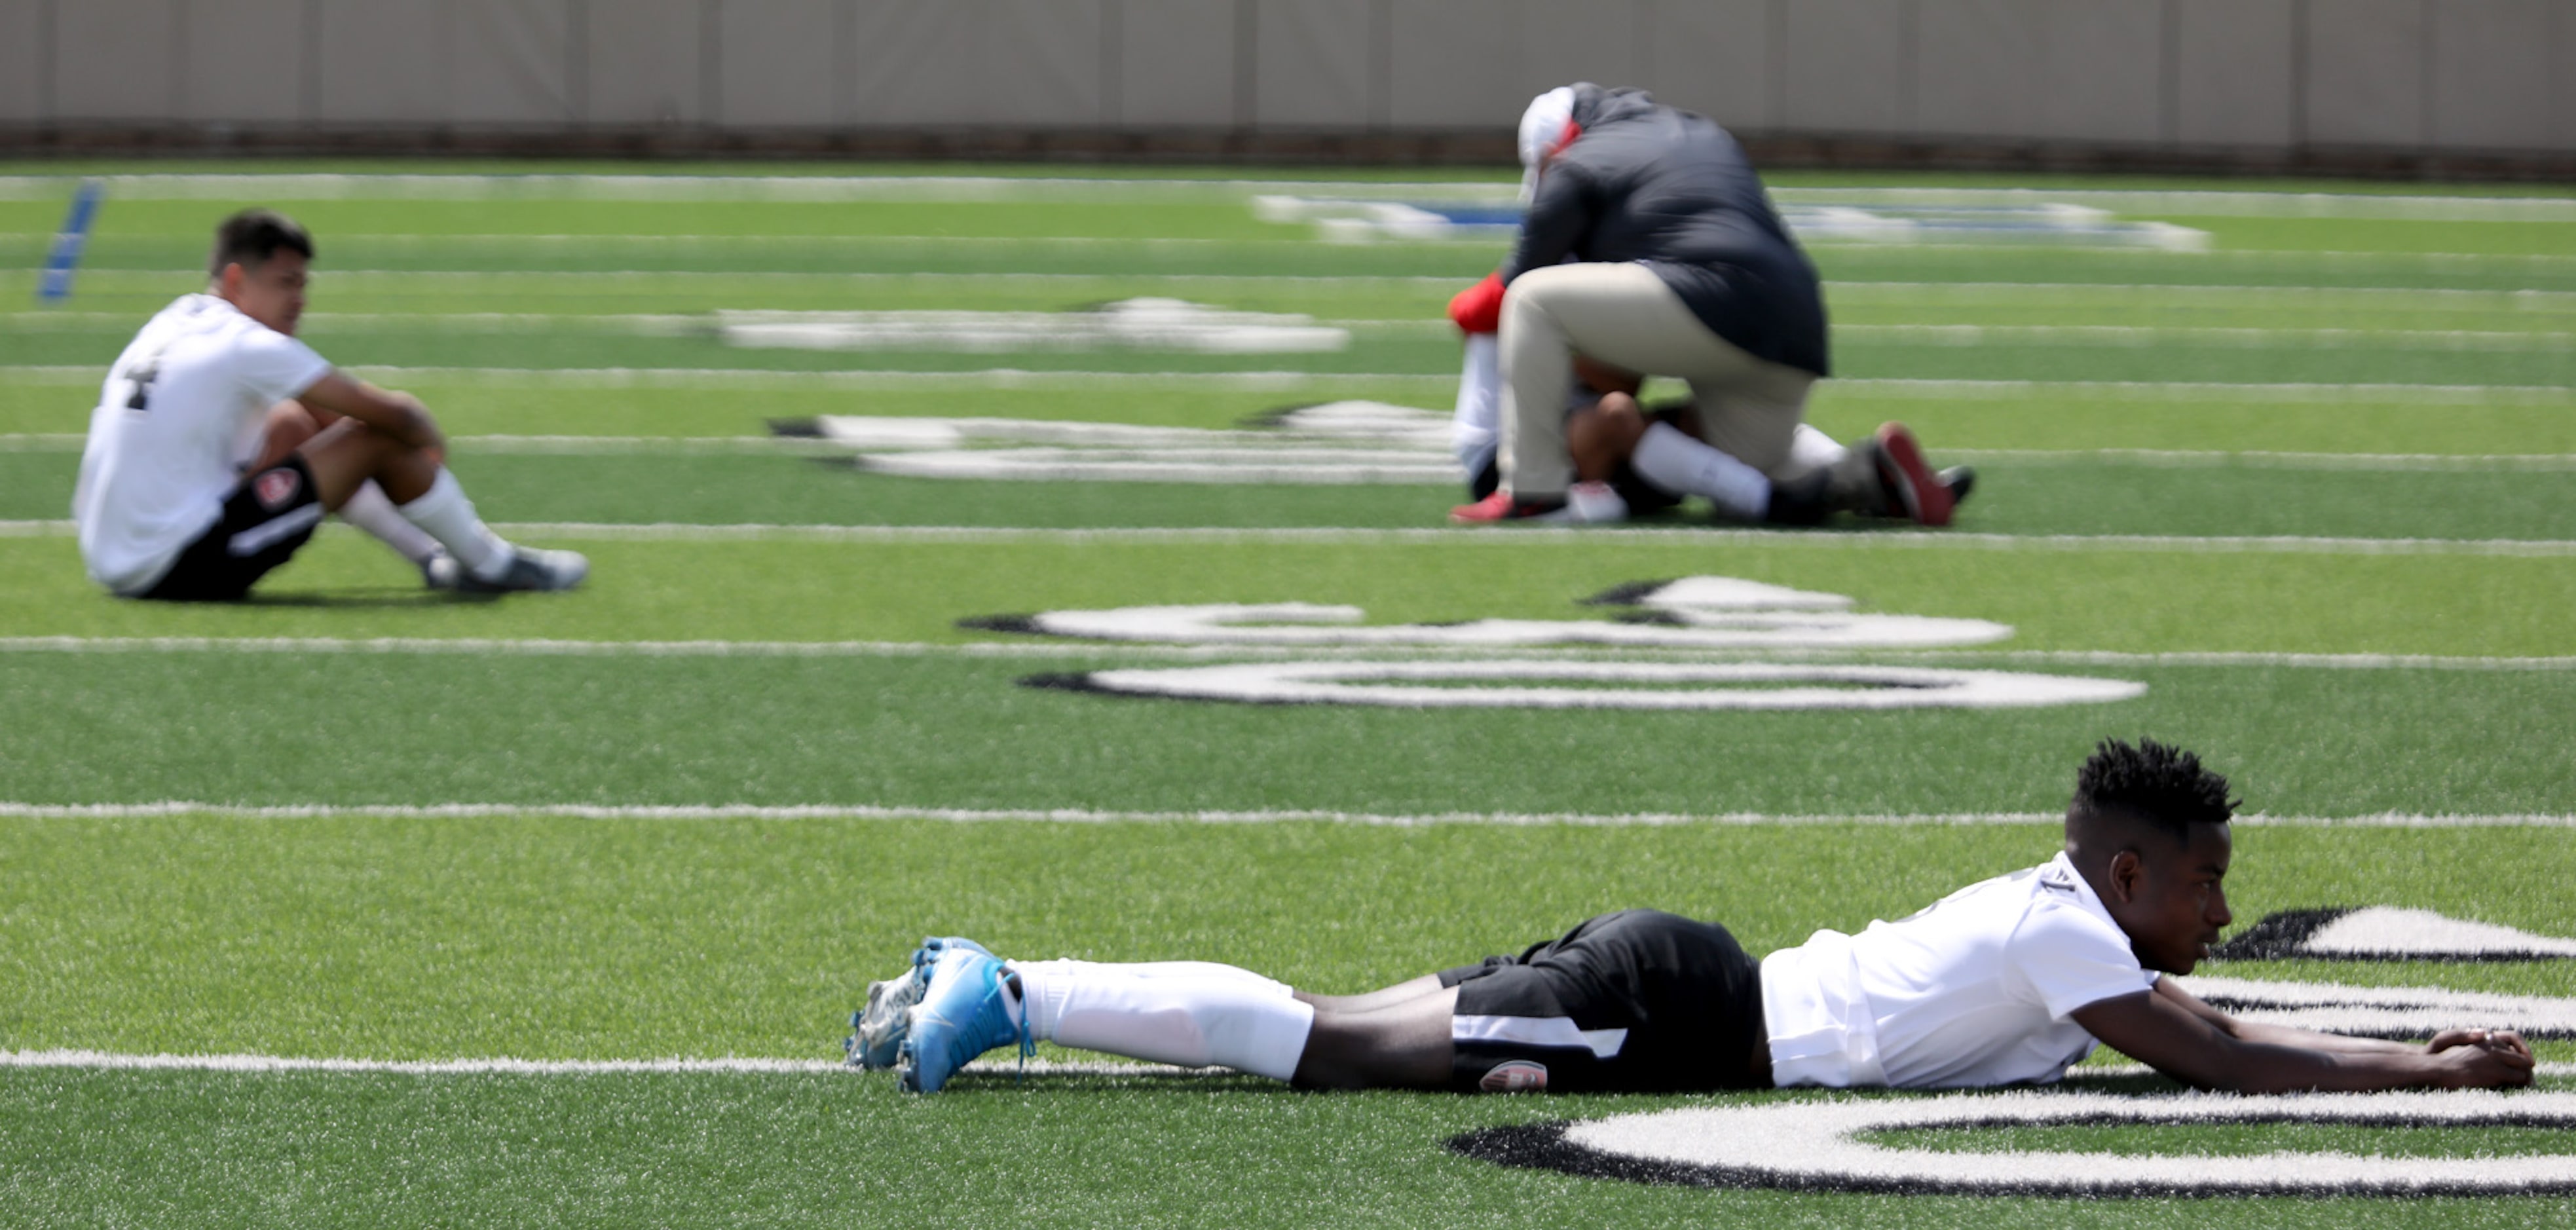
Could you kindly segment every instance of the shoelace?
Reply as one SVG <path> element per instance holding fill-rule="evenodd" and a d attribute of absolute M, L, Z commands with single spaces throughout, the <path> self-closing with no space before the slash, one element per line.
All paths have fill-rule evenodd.
<path fill-rule="evenodd" d="M 1015 1027 L 1019 1054 L 1019 1062 L 1014 1084 L 1024 1084 L 1027 1061 L 1034 1055 L 1034 1041 L 1029 1022 L 1030 1012 L 1026 1001 L 1024 984 L 1020 984 L 1020 993 L 1014 994 L 1004 980 L 1008 977 L 1007 966 L 997 961 L 990 969 L 996 988 L 1009 997 L 1005 1002 L 1005 1017 L 1009 1016 L 1009 999 L 1018 999 L 1020 1009 Z"/>

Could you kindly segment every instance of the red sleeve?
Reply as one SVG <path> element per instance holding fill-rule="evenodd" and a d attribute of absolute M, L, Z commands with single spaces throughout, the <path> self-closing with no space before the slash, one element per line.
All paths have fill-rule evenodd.
<path fill-rule="evenodd" d="M 1500 311 L 1506 290 L 1501 275 L 1498 271 L 1452 298 L 1448 306 L 1448 315 L 1455 324 L 1469 335 L 1498 333 Z"/>

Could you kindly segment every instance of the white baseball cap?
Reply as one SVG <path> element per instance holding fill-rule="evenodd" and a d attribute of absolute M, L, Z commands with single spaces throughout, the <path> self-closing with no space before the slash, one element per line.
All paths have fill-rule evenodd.
<path fill-rule="evenodd" d="M 1527 200 L 1533 196 L 1540 170 L 1546 158 L 1555 148 L 1567 125 L 1571 123 L 1575 94 L 1570 86 L 1554 88 L 1536 96 L 1524 111 L 1518 126 L 1518 154 L 1524 169 L 1521 191 L 1522 199 Z"/>

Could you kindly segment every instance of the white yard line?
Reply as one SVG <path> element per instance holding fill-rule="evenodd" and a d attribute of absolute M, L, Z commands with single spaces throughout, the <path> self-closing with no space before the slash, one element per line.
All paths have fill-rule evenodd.
<path fill-rule="evenodd" d="M 1923 324 L 1840 324 L 1833 328 L 1834 339 L 1848 343 L 1955 347 L 2078 346 L 2129 348 L 2167 347 L 2237 349 L 2383 349 L 2456 353 L 2563 353 L 2576 350 L 2576 333 L 2545 331 L 2212 327 L 2106 325 Z M 720 319 L 710 314 L 310 313 L 304 318 L 307 334 L 325 340 L 336 334 L 560 334 L 662 336 L 716 333 Z M 0 314 L 0 325 L 21 332 L 77 332 L 134 327 L 144 316 L 136 312 L 29 311 Z M 1454 326 L 1444 319 L 1315 319 L 1310 324 L 1374 335 L 1454 336 Z M 1044 313 L 1033 317 L 1071 327 L 1085 321 L 1081 313 Z M 871 348 L 886 350 L 941 348 L 888 343 Z M 946 316 L 950 313 L 874 313 L 878 316 Z"/>
<path fill-rule="evenodd" d="M 1505 205 L 1517 199 L 1515 184 L 1500 182 L 1447 181 L 1411 182 L 889 175 L 835 176 L 552 174 L 149 173 L 145 174 L 0 176 L 0 200 L 50 200 L 68 196 L 81 179 L 102 180 L 109 200 L 226 200 L 254 198 L 278 202 L 367 199 L 455 201 L 572 200 L 795 203 L 882 202 L 949 203 L 1092 201 L 1154 203 L 1247 203 L 1254 195 L 1288 193 L 1342 198 L 1476 200 Z"/>
<path fill-rule="evenodd" d="M 1939 455 L 1946 461 L 2025 466 L 2125 465 L 2158 468 L 2211 468 L 2320 470 L 2368 472 L 2478 472 L 2511 473 L 2576 471 L 2576 454 L 2404 454 L 2132 449 L 2128 448 L 2043 450 L 2027 449 L 1944 448 Z M 784 451 L 836 454 L 852 452 L 852 446 L 825 439 L 765 436 L 490 435 L 450 436 L 451 443 L 472 452 L 574 455 L 646 453 L 756 453 Z M 0 433 L 0 453 L 79 452 L 87 439 L 82 433 Z"/>
<path fill-rule="evenodd" d="M 2086 1063 L 2066 1070 L 2064 1080 L 2071 1082 L 2129 1079 L 2155 1075 L 2155 1070 L 2146 1064 L 2130 1062 Z M 2557 1077 L 2576 1076 L 2576 1062 L 2541 1061 L 2535 1064 L 2534 1072 L 2541 1077 Z"/>
<path fill-rule="evenodd" d="M 502 280 L 517 282 L 600 282 L 618 284 L 655 280 L 682 282 L 721 281 L 773 285 L 815 284 L 990 284 L 1009 288 L 1031 283 L 1233 285 L 1251 288 L 1285 285 L 1343 285 L 1403 287 L 1454 292 L 1474 280 L 1453 275 L 1277 274 L 1236 274 L 1139 271 L 1130 273 L 1037 271 L 872 271 L 623 269 L 569 270 L 333 268 L 325 265 L 316 275 L 325 291 L 338 286 L 378 282 L 460 282 Z M 173 282 L 182 291 L 203 283 L 202 269 L 92 269 L 83 279 L 107 277 Z"/>
<path fill-rule="evenodd" d="M 2315 306 L 2345 310 L 2361 307 L 2555 313 L 2576 311 L 2576 291 L 2554 290 L 2166 283 L 2018 282 L 1832 280 L 1825 283 L 1829 295 L 1841 302 L 2013 306 L 2031 306 L 2060 298 L 2093 296 L 2126 308 L 2145 306 L 2192 306 L 2211 301 L 2257 299 L 2314 301 Z"/>
<path fill-rule="evenodd" d="M 2165 450 L 2120 448 L 2064 450 L 1945 448 L 1938 454 L 1943 461 L 2009 464 L 2019 466 L 2088 465 L 2128 465 L 2159 468 L 2221 468 L 2395 472 L 2556 472 L 2576 470 L 2576 454 L 2400 454 L 2269 451 Z"/>
<path fill-rule="evenodd" d="M 850 447 L 823 439 L 769 436 L 595 436 L 573 435 L 472 435 L 447 437 L 450 445 L 470 452 L 585 456 L 639 454 L 770 454 L 785 453 L 837 455 L 850 453 Z M 87 436 L 74 433 L 0 433 L 0 453 L 80 452 Z"/>
<path fill-rule="evenodd" d="M 930 176 L 795 176 L 496 174 L 172 173 L 0 176 L 0 199 L 49 201 L 67 196 L 84 177 L 102 180 L 110 199 L 181 200 L 256 198 L 274 200 L 408 199 L 453 201 L 570 200 L 821 202 L 864 201 L 957 202 L 1096 200 L 1185 203 L 1249 201 L 1255 195 L 1292 194 L 1347 199 L 1472 201 L 1503 205 L 1516 198 L 1513 184 L 1499 181 L 1378 182 L 1223 179 Z M 2576 221 L 2576 200 L 2553 196 L 2503 197 L 2181 190 L 1806 187 L 1781 185 L 1771 193 L 1786 204 L 2025 208 L 2066 203 L 2134 215 L 2430 221 Z"/>
<path fill-rule="evenodd" d="M 741 1057 L 634 1060 L 534 1060 L 504 1057 L 427 1060 L 394 1060 L 230 1054 L 125 1053 L 69 1048 L 0 1051 L 0 1069 L 119 1071 L 170 1071 L 227 1074 L 373 1074 L 415 1076 L 482 1075 L 541 1076 L 650 1074 L 657 1075 L 796 1075 L 852 1072 L 837 1060 Z M 1016 1058 L 986 1059 L 970 1063 L 964 1071 L 982 1074 L 1048 1076 L 1064 1075 L 1167 1078 L 1231 1074 L 1223 1070 L 1107 1060 L 1028 1060 L 1024 1066 Z M 2069 1070 L 2065 1078 L 2072 1083 L 2128 1079 L 2152 1075 L 2154 1070 L 2141 1063 L 2090 1064 Z M 2536 1073 L 2545 1079 L 2576 1075 L 2576 1063 L 2550 1061 L 2536 1064 Z"/>
<path fill-rule="evenodd" d="M 1289 391 L 1313 387 L 1400 383 L 1447 389 L 1456 386 L 1456 374 L 1279 371 L 1124 371 L 991 368 L 949 371 L 851 369 L 819 371 L 719 368 L 594 368 L 590 369 L 354 366 L 344 369 L 371 379 L 402 382 L 436 382 L 480 387 L 736 389 L 746 387 L 786 387 L 831 390 L 907 386 L 970 386 L 988 388 L 1027 388 L 1168 385 L 1261 391 Z M 94 388 L 103 378 L 103 370 L 89 366 L 0 366 L 0 378 L 24 384 L 62 384 Z"/>
<path fill-rule="evenodd" d="M 1243 657 L 1370 657 L 1385 650 L 1336 647 L 1265 647 L 1143 644 L 1035 638 L 961 643 L 738 640 L 629 641 L 523 638 L 136 637 L 0 636 L 0 653 L 128 654 L 189 653 L 584 657 L 873 658 L 955 657 L 1013 659 L 1098 659 L 1137 656 L 1197 660 Z M 1445 647 L 1409 647 L 1407 656 L 1459 652 Z"/>
<path fill-rule="evenodd" d="M 950 384 L 994 388 L 1090 387 L 1129 385 L 1205 386 L 1258 391 L 1398 383 L 1451 391 L 1458 380 L 1454 373 L 1259 371 L 1129 371 L 992 368 L 943 371 L 880 369 L 807 370 L 624 367 L 587 369 L 357 365 L 345 370 L 382 381 L 448 383 L 468 386 L 606 389 L 785 387 L 840 389 Z M 1826 395 L 1877 400 L 2122 400 L 2185 404 L 2392 404 L 2414 406 L 2576 406 L 2576 389 L 2560 386 L 2398 384 L 2394 383 L 2066 381 L 1951 379 L 1836 379 L 1819 387 Z M 104 369 L 83 365 L 0 365 L 0 378 L 20 384 L 96 387 Z"/>
<path fill-rule="evenodd" d="M 534 1060 L 504 1057 L 431 1060 L 383 1060 L 231 1054 L 121 1053 L 82 1049 L 0 1051 L 0 1069 L 56 1069 L 267 1074 L 327 1073 L 435 1076 L 462 1075 L 546 1076 L 641 1074 L 701 1075 L 726 1074 L 752 1075 L 857 1073 L 838 1060 L 738 1057 L 635 1060 Z M 985 1059 L 968 1065 L 964 1071 L 987 1074 L 1135 1076 L 1168 1077 L 1195 1074 L 1196 1070 L 1166 1065 L 1114 1061 L 1029 1060 L 1024 1067 L 1014 1059 Z"/>
<path fill-rule="evenodd" d="M 895 247 L 943 251 L 961 248 L 1071 247 L 1096 249 L 1131 247 L 1200 253 L 1233 249 L 1313 254 L 1320 247 L 1313 238 L 1196 238 L 1074 235 L 990 236 L 887 234 L 637 234 L 499 233 L 435 234 L 334 232 L 336 244 L 443 250 L 465 245 L 565 248 L 634 247 L 660 252 L 676 247 L 783 249 L 800 252 L 821 248 L 857 249 Z M 2415 267 L 2451 271 L 2560 271 L 2576 267 L 2576 254 L 2484 252 L 2224 249 L 2191 251 L 2111 245 L 2051 245 L 2046 252 L 2126 257 L 2168 269 L 2176 264 L 2289 268 L 2315 264 Z M 1885 255 L 1909 262 L 1942 255 L 1980 262 L 1993 260 L 1992 245 L 1955 243 L 1880 249 Z M 1501 240 L 1481 236 L 1470 239 L 1408 239 L 1383 246 L 1444 245 L 1501 248 Z M 49 231 L 0 231 L 0 242 L 49 242 L 55 234 Z M 1868 243 L 1838 245 L 1835 254 L 1840 261 L 1857 261 L 1872 253 Z"/>
<path fill-rule="evenodd" d="M 2519 314 L 2576 312 L 2576 291 L 2187 283 L 2005 282 L 1886 280 L 1827 280 L 1823 288 L 1837 304 L 2038 307 L 2085 301 L 2120 307 L 2255 307 L 2286 302 L 2335 309 L 2477 310 Z M 764 285 L 937 284 L 1020 286 L 1031 284 L 1174 284 L 1188 286 L 1372 286 L 1453 292 L 1471 279 L 1451 275 L 1327 274 L 1243 274 L 1170 272 L 952 271 L 658 270 L 650 269 L 564 270 L 335 268 L 327 270 L 328 285 L 400 282 L 629 283 L 654 280 L 678 282 L 731 281 Z M 169 281 L 183 289 L 203 272 L 178 268 L 162 270 L 96 270 L 86 276 Z"/>
<path fill-rule="evenodd" d="M 1954 347 L 2079 346 L 2130 348 L 2314 349 L 2340 350 L 2367 349 L 2485 353 L 2562 353 L 2576 349 L 2576 333 L 2528 331 L 2421 330 L 2399 329 L 2182 327 L 2106 325 L 1842 324 L 1832 327 L 1833 339 L 1842 342 Z"/>
<path fill-rule="evenodd" d="M 1795 530 L 1585 527 L 1466 530 L 1451 528 L 1097 528 L 570 523 L 495 523 L 495 529 L 516 536 L 588 541 L 808 542 L 815 543 L 933 542 L 993 544 L 1091 542 L 1202 544 L 1269 543 L 1443 544 L 1496 546 L 1617 542 L 1630 544 L 1779 546 L 2073 552 L 2100 550 L 2237 554 L 2304 554 L 2550 558 L 2576 557 L 2576 540 L 2098 535 L 2018 535 L 1947 532 L 1825 533 Z M 77 527 L 68 520 L 0 520 L 0 539 L 73 537 Z"/>
<path fill-rule="evenodd" d="M 2558 386 L 2404 384 L 2400 383 L 2069 381 L 1965 379 L 1837 378 L 1818 385 L 1820 394 L 1891 400 L 2125 400 L 2180 404 L 2331 404 L 2380 403 L 2416 406 L 2507 405 L 2516 406 L 2576 406 L 2576 389 Z"/>
<path fill-rule="evenodd" d="M 307 804 L 258 806 L 175 800 L 124 804 L 45 804 L 0 802 L 0 820 L 133 819 L 172 816 L 208 816 L 259 821 L 369 817 L 427 820 L 520 817 L 615 821 L 829 821 L 926 820 L 953 823 L 1048 823 L 1263 824 L 1309 822 L 1400 828 L 1437 826 L 1568 827 L 1785 826 L 1855 825 L 1885 827 L 2053 824 L 2062 822 L 2062 812 L 1925 813 L 1906 814 L 1375 812 L 1299 809 L 1165 811 L 1090 809 L 981 809 L 834 804 L 792 805 L 640 805 L 457 803 L 426 805 Z M 2448 814 L 2391 812 L 2338 817 L 2238 815 L 2236 824 L 2269 827 L 2401 829 L 2576 827 L 2576 814 Z"/>
<path fill-rule="evenodd" d="M 963 642 L 717 640 L 588 640 L 555 638 L 113 637 L 36 635 L 0 637 L 0 654 L 143 654 L 178 653 L 587 657 L 892 658 L 926 657 L 1099 659 L 1138 656 L 1194 660 L 1279 657 L 1353 659 L 1492 656 L 1493 649 L 1478 646 L 1181 645 L 1045 638 Z M 2250 667 L 2343 670 L 2402 670 L 2535 673 L 2576 671 L 2576 656 L 2502 656 L 2290 653 L 2253 651 L 2142 652 L 2071 650 L 1908 651 L 1750 647 L 1740 649 L 1560 648 L 1541 646 L 1511 651 L 1516 655 L 1582 660 L 1643 658 L 1660 662 L 1737 661 L 1747 657 L 1943 664 L 1976 662 L 2103 667 L 2239 668 Z"/>

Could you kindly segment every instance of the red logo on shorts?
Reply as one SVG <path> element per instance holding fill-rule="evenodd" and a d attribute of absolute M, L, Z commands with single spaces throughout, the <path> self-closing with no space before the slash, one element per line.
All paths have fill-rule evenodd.
<path fill-rule="evenodd" d="M 264 508 L 274 510 L 282 507 L 297 495 L 301 481 L 298 472 L 288 467 L 279 467 L 261 473 L 254 479 L 254 494 Z"/>
<path fill-rule="evenodd" d="M 1525 1060 L 1513 1060 L 1501 1064 L 1489 1070 L 1479 1082 L 1481 1090 L 1489 1092 L 1545 1091 L 1549 1073 L 1543 1064 Z"/>

